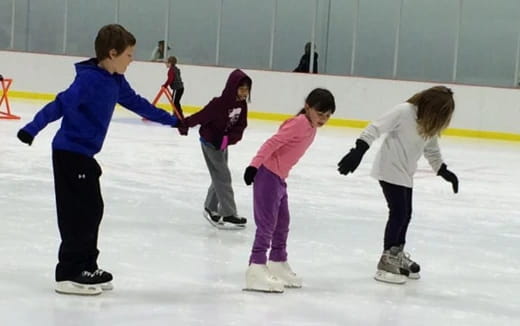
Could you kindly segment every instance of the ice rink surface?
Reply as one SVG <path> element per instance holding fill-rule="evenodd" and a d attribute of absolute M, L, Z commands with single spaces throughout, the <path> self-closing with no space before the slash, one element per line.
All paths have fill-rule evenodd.
<path fill-rule="evenodd" d="M 252 189 L 243 183 L 241 174 L 259 147 L 278 127 L 279 123 L 251 120 L 241 143 L 230 148 L 230 165 L 239 213 L 249 219 L 247 229 L 239 231 L 216 230 L 202 216 L 203 202 L 210 179 L 202 157 L 196 129 L 187 137 L 178 136 L 177 130 L 151 123 L 144 123 L 130 112 L 120 109 L 116 111 L 102 151 L 96 157 L 103 169 L 101 181 L 105 207 L 99 242 L 100 267 L 114 273 L 114 291 L 91 297 L 59 295 L 54 292 L 54 270 L 59 242 L 55 213 L 50 144 L 60 122 L 54 122 L 41 132 L 30 148 L 16 139 L 16 131 L 31 119 L 42 103 L 12 102 L 13 113 L 23 117 L 17 121 L 0 121 L 0 325 L 96 326 L 101 325 L 287 325 L 296 326 L 319 325 L 472 325 L 520 325 L 520 143 L 449 137 L 441 138 L 440 143 L 443 156 L 450 169 L 459 176 L 460 194 L 454 195 L 449 184 L 433 173 L 424 159 L 420 160 L 414 188 L 414 213 L 407 237 L 407 249 L 422 268 L 422 279 L 401 286 L 376 282 L 373 277 L 382 248 L 382 240 L 387 214 L 386 204 L 379 186 L 368 174 L 380 141 L 372 146 L 354 175 L 339 176 L 335 166 L 362 130 L 330 127 L 321 128 L 314 143 L 288 177 L 291 230 L 289 236 L 289 261 L 294 270 L 304 278 L 304 288 L 288 289 L 282 294 L 242 292 L 247 264 L 255 229 L 252 213 Z"/>

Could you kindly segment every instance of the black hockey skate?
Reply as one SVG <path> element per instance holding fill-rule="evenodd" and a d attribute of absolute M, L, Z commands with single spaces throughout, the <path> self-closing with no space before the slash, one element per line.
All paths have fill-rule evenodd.
<path fill-rule="evenodd" d="M 247 219 L 242 217 L 232 216 L 222 216 L 217 213 L 212 211 L 205 207 L 203 214 L 203 216 L 207 219 L 210 224 L 219 229 L 236 230 L 245 228 L 246 222 L 247 224 Z"/>

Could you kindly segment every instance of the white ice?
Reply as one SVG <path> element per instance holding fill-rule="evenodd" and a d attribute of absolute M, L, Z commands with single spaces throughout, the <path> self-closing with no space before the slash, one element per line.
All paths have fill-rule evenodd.
<path fill-rule="evenodd" d="M 116 111 L 103 149 L 96 157 L 105 172 L 101 179 L 105 210 L 99 239 L 100 267 L 114 273 L 115 290 L 95 297 L 63 296 L 54 292 L 54 274 L 59 238 L 56 224 L 50 142 L 60 123 L 52 123 L 38 135 L 31 148 L 19 142 L 15 136 L 18 129 L 31 119 L 42 103 L 12 102 L 13 113 L 21 115 L 23 120 L 0 122 L 0 325 L 82 325 L 86 326 L 107 325 L 383 325 L 520 325 L 520 169 L 520 143 L 445 137 L 440 142 L 444 159 L 460 180 L 460 193 L 454 196 L 450 185 L 434 174 L 424 160 L 420 161 L 414 189 L 414 213 L 407 237 L 407 249 L 422 268 L 422 279 L 401 286 L 376 282 L 373 277 L 382 246 L 382 237 L 387 215 L 386 205 L 377 182 L 368 176 L 378 143 L 373 146 L 354 175 L 339 176 L 335 165 L 353 143 L 361 130 L 329 127 L 320 128 L 316 141 L 287 178 L 292 221 L 289 239 L 289 260 L 294 270 L 304 278 L 304 287 L 277 294 L 243 292 L 244 278 L 255 229 L 252 213 L 252 190 L 243 183 L 241 174 L 259 147 L 277 128 L 280 123 L 251 120 L 242 142 L 230 148 L 230 165 L 239 213 L 248 218 L 248 227 L 241 231 L 224 231 L 213 228 L 202 216 L 203 200 L 210 180 L 203 160 L 196 130 L 181 138 L 174 129 L 142 121 L 124 109 Z"/>

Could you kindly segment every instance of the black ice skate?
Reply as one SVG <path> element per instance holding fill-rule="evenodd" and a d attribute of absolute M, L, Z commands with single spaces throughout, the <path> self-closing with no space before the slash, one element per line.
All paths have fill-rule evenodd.
<path fill-rule="evenodd" d="M 84 271 L 75 277 L 65 280 L 56 282 L 55 292 L 62 294 L 87 295 L 97 295 L 102 293 L 101 285 L 100 287 L 99 282 L 99 278 L 94 276 L 94 274 L 88 271 Z"/>
<path fill-rule="evenodd" d="M 203 215 L 208 221 L 212 225 L 219 229 L 236 230 L 245 228 L 246 222 L 247 224 L 247 219 L 242 217 L 232 216 L 222 216 L 215 212 L 205 208 L 203 214 Z"/>
<path fill-rule="evenodd" d="M 87 295 L 96 295 L 100 294 L 105 290 L 112 290 L 113 286 L 111 282 L 113 278 L 112 274 L 98 268 L 95 272 L 83 271 L 77 276 L 70 279 L 56 282 L 55 292 L 62 294 Z"/>

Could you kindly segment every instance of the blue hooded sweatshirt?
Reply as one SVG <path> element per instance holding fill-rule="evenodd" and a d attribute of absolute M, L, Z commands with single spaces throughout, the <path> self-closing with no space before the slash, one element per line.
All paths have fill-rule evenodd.
<path fill-rule="evenodd" d="M 62 118 L 61 126 L 54 137 L 52 144 L 53 150 L 63 150 L 78 153 L 92 157 L 101 150 L 116 103 L 121 105 L 146 119 L 175 127 L 178 123 L 178 119 L 165 111 L 154 107 L 145 99 L 135 93 L 122 74 L 111 74 L 106 70 L 99 67 L 96 58 L 74 64 L 77 74 L 73 82 L 68 89 L 58 94 L 55 100 L 47 104 L 35 115 L 34 119 L 22 128 L 34 137 L 51 122 Z"/>

